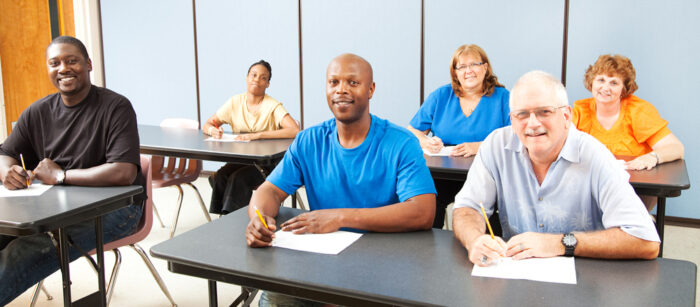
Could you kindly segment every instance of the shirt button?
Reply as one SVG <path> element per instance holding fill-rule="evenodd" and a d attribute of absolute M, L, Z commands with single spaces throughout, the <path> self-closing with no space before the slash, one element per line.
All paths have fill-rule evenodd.
<path fill-rule="evenodd" d="M 539 227 L 542 228 L 544 227 L 544 224 L 539 224 Z"/>

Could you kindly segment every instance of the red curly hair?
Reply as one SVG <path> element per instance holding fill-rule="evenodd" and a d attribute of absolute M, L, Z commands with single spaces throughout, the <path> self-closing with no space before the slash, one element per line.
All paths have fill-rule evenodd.
<path fill-rule="evenodd" d="M 599 75 L 614 76 L 619 77 L 623 82 L 624 87 L 621 94 L 621 98 L 623 99 L 634 93 L 638 88 L 638 87 L 635 81 L 636 77 L 636 72 L 629 58 L 621 55 L 601 55 L 594 64 L 589 66 L 585 72 L 584 83 L 587 90 L 592 91 L 592 83 L 595 77 Z"/>

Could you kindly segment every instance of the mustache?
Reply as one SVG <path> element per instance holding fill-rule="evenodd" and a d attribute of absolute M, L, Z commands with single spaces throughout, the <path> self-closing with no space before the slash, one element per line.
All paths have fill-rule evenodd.
<path fill-rule="evenodd" d="M 547 130 L 543 127 L 536 129 L 525 129 L 524 131 L 524 135 L 527 136 L 535 136 L 547 133 Z"/>

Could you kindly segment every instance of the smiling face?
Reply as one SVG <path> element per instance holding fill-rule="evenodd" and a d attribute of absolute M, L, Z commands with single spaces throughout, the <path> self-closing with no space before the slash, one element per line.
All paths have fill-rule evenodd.
<path fill-rule="evenodd" d="M 90 88 L 89 72 L 92 70 L 91 61 L 83 56 L 78 48 L 72 44 L 62 43 L 55 43 L 48 48 L 46 52 L 48 73 L 49 79 L 58 90 L 64 99 L 64 102 L 72 97 L 77 97 L 87 93 Z"/>
<path fill-rule="evenodd" d="M 620 77 L 616 76 L 607 76 L 602 74 L 600 75 L 596 75 L 591 84 L 591 91 L 596 102 L 597 103 L 608 104 L 612 104 L 619 103 L 624 89 L 624 85 L 623 81 Z"/>
<path fill-rule="evenodd" d="M 488 64 L 483 62 L 483 61 L 477 54 L 465 53 L 458 57 L 455 67 L 455 73 L 462 89 L 467 92 L 472 92 L 476 91 L 479 92 L 483 90 L 483 83 L 488 68 Z"/>
<path fill-rule="evenodd" d="M 264 96 L 266 90 L 269 86 L 270 73 L 264 65 L 258 64 L 251 67 L 246 79 L 247 87 L 247 91 L 255 96 Z"/>
<path fill-rule="evenodd" d="M 337 57 L 330 63 L 327 69 L 326 94 L 328 105 L 337 120 L 345 124 L 349 124 L 357 121 L 369 115 L 369 101 L 373 94 L 375 86 L 373 81 L 372 70 L 370 65 L 363 58 L 350 54 L 346 54 Z"/>
<path fill-rule="evenodd" d="M 545 118 L 538 118 L 535 112 L 530 112 L 527 118 L 519 119 L 511 114 L 512 129 L 526 148 L 532 161 L 540 163 L 551 163 L 556 159 L 565 143 L 571 118 L 571 108 L 567 105 L 563 106 L 556 94 L 553 87 L 536 79 L 532 79 L 517 85 L 511 93 L 512 107 L 512 114 L 516 114 L 522 111 L 528 112 L 543 107 L 553 107 L 553 113 Z"/>

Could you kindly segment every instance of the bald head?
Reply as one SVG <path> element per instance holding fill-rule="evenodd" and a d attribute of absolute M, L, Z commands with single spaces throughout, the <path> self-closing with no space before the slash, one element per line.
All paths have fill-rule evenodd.
<path fill-rule="evenodd" d="M 514 107 L 514 103 L 520 96 L 533 89 L 550 90 L 553 92 L 554 101 L 548 105 L 559 106 L 569 106 L 566 90 L 562 83 L 560 81 L 550 74 L 542 71 L 530 71 L 519 78 L 511 91 L 510 96 L 509 106 L 512 111 Z"/>
<path fill-rule="evenodd" d="M 356 66 L 358 71 L 363 73 L 364 77 L 368 78 L 369 83 L 373 83 L 373 70 L 369 62 L 363 58 L 357 55 L 350 53 L 346 53 L 338 56 L 333 59 L 329 64 L 327 70 L 327 75 L 333 66 Z"/>

